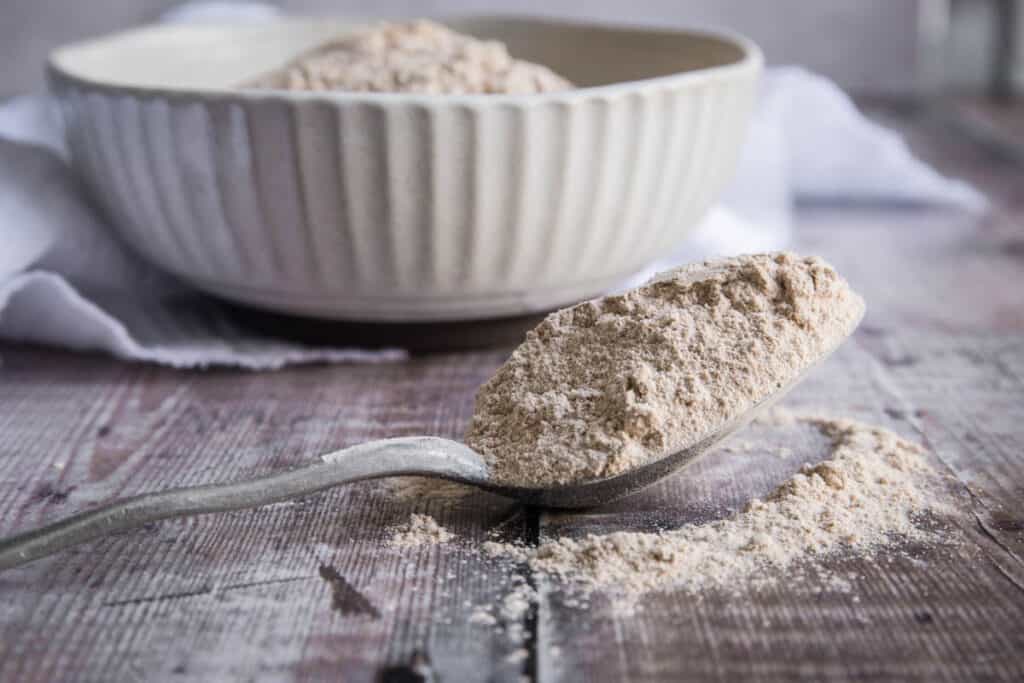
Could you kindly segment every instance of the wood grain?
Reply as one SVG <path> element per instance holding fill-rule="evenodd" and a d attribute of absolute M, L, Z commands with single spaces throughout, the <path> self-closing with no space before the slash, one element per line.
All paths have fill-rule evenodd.
<path fill-rule="evenodd" d="M 822 254 L 839 268 L 868 302 L 868 315 L 855 337 L 786 399 L 789 406 L 880 423 L 928 447 L 934 466 L 948 475 L 956 513 L 938 521 L 945 544 L 908 546 L 874 560 L 834 557 L 826 568 L 848 579 L 839 589 L 826 580 L 796 580 L 759 593 L 709 594 L 698 600 L 684 594 L 662 593 L 645 598 L 637 615 L 624 616 L 606 601 L 596 600 L 585 614 L 567 604 L 558 586 L 542 585 L 537 658 L 541 681 L 614 681 L 853 680 L 1020 680 L 1024 675 L 1024 379 L 1024 260 L 1021 253 L 1021 169 L 945 137 L 935 125 L 895 120 L 917 145 L 926 144 L 931 161 L 988 189 L 995 206 L 988 219 L 938 210 L 804 207 L 798 214 L 797 251 Z M 724 517 L 781 482 L 803 462 L 820 459 L 826 451 L 810 434 L 799 439 L 756 425 L 737 437 L 756 446 L 745 453 L 714 453 L 682 474 L 626 501 L 586 514 L 543 514 L 540 538 L 672 527 Z M 776 458 L 780 437 L 794 452 L 790 458 Z"/>
<path fill-rule="evenodd" d="M 674 673 L 685 672 L 687 680 L 729 681 L 745 678 L 773 680 L 846 680 L 871 676 L 883 680 L 1014 680 L 1022 674 L 1024 603 L 1018 553 L 979 529 L 973 516 L 987 514 L 961 483 L 953 483 L 949 498 L 960 510 L 953 518 L 936 520 L 946 542 L 940 545 L 905 545 L 876 560 L 841 557 L 828 562 L 826 568 L 847 580 L 838 587 L 825 579 L 798 579 L 758 593 L 739 589 L 739 595 L 707 594 L 701 601 L 682 593 L 653 595 L 641 602 L 641 614 L 622 616 L 609 603 L 596 601 L 586 615 L 587 629 L 580 629 L 581 612 L 563 605 L 565 596 L 550 585 L 540 609 L 541 650 L 538 655 L 544 680 L 671 680 Z M 724 517 L 741 508 L 750 497 L 766 494 L 805 462 L 819 460 L 828 452 L 820 437 L 755 425 L 736 438 L 754 447 L 737 453 L 719 451 L 655 488 L 594 514 L 543 515 L 542 537 L 672 527 Z M 860 335 L 788 398 L 793 409 L 853 417 L 885 426 L 934 449 L 930 459 L 937 469 L 960 475 L 957 444 L 941 442 L 920 432 L 915 404 L 937 410 L 949 394 L 934 394 L 928 403 L 917 403 L 890 388 L 890 377 Z M 959 377 L 969 382 L 993 370 L 980 368 Z M 1009 519 L 1020 520 L 1020 503 L 1010 508 Z M 1008 474 L 1022 482 L 1019 461 Z M 788 458 L 776 455 L 782 445 L 794 451 Z M 544 657 L 544 651 L 560 647 L 560 657 Z"/>
<path fill-rule="evenodd" d="M 529 519 L 509 502 L 483 493 L 461 502 L 395 500 L 370 483 L 329 492 L 308 500 L 241 513 L 167 522 L 79 548 L 0 575 L 0 680 L 212 680 L 247 679 L 371 680 L 384 667 L 403 665 L 421 651 L 448 680 L 517 680 L 525 664 L 502 661 L 513 645 L 493 630 L 468 623 L 473 606 L 497 603 L 510 583 L 507 570 L 480 560 L 474 548 L 486 530 L 500 526 L 510 538 L 525 538 Z M 7 534 L 113 498 L 160 488 L 242 478 L 299 462 L 323 451 L 386 435 L 425 433 L 457 437 L 470 411 L 475 386 L 503 359 L 500 353 L 436 356 L 394 366 L 303 368 L 272 374 L 178 372 L 90 357 L 14 348 L 4 350 L 0 407 L 0 526 Z M 413 509 L 430 512 L 466 542 L 436 548 L 396 550 L 382 548 L 388 527 L 405 520 Z"/>
<path fill-rule="evenodd" d="M 947 172 L 964 176 L 990 193 L 996 209 L 984 220 L 941 209 L 800 207 L 797 249 L 826 255 L 868 299 L 869 314 L 856 336 L 788 398 L 788 404 L 879 423 L 927 446 L 932 463 L 946 478 L 954 513 L 932 520 L 946 543 L 907 545 L 875 559 L 835 558 L 828 567 L 845 580 L 838 583 L 810 576 L 756 594 L 688 596 L 669 592 L 648 597 L 637 615 L 625 616 L 599 597 L 585 610 L 570 606 L 559 587 L 541 583 L 540 607 L 513 625 L 526 633 L 528 657 L 510 656 L 520 645 L 500 630 L 470 621 L 475 606 L 497 604 L 522 572 L 481 558 L 474 547 L 491 531 L 532 544 L 545 537 L 673 526 L 724 517 L 822 454 L 823 440 L 810 429 L 789 433 L 758 425 L 736 438 L 745 445 L 711 454 L 684 473 L 634 497 L 582 514 L 540 514 L 482 493 L 463 500 L 397 499 L 375 484 L 353 485 L 303 501 L 251 511 L 164 523 L 93 543 L 0 575 L 0 681 L 402 680 L 513 681 L 525 675 L 540 681 L 812 680 L 1013 681 L 1024 679 L 1024 298 L 1024 201 L 1021 168 L 953 135 L 933 118 L 880 108 L 876 114 L 907 133 L 916 149 Z M 367 438 L 418 434 L 458 437 L 470 415 L 475 388 L 504 360 L 503 350 L 432 355 L 393 365 L 296 368 L 274 373 L 180 372 L 83 355 L 8 346 L 0 350 L 0 533 L 8 534 L 123 495 L 258 475 Z M 440 547 L 397 550 L 382 546 L 388 528 L 415 511 L 432 513 L 461 539 Z"/>

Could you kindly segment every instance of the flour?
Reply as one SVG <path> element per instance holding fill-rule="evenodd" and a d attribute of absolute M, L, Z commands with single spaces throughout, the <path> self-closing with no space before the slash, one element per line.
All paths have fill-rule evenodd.
<path fill-rule="evenodd" d="M 483 455 L 497 480 L 516 485 L 552 485 L 617 475 L 700 439 L 759 403 L 836 347 L 853 329 L 863 313 L 864 303 L 830 265 L 818 259 L 784 253 L 736 257 L 684 267 L 659 276 L 655 281 L 623 294 L 585 302 L 549 315 L 481 389 L 464 441 Z"/>
<path fill-rule="evenodd" d="M 483 41 L 456 32 L 430 21 L 419 20 L 405 23 L 385 24 L 353 35 L 299 59 L 278 72 L 257 80 L 251 87 L 314 91 L 350 91 L 437 94 L 530 94 L 570 89 L 572 84 L 546 67 L 512 58 L 504 44 L 494 41 Z"/>
<path fill-rule="evenodd" d="M 434 545 L 448 542 L 454 538 L 454 534 L 438 524 L 434 518 L 425 514 L 412 514 L 408 522 L 395 528 L 388 541 L 388 545 L 395 547 L 416 547 L 428 545 Z"/>
<path fill-rule="evenodd" d="M 846 593 L 856 602 L 857 573 L 831 571 L 835 558 L 888 556 L 908 541 L 927 544 L 949 543 L 943 531 L 924 520 L 954 512 L 942 493 L 941 478 L 928 464 L 921 447 L 884 428 L 844 418 L 776 410 L 762 424 L 795 437 L 795 429 L 813 428 L 827 439 L 827 451 L 762 498 L 749 501 L 743 510 L 721 520 L 654 532 L 619 532 L 579 537 L 554 537 L 535 546 L 489 539 L 479 547 L 481 557 L 494 561 L 529 566 L 537 583 L 557 582 L 569 590 L 561 592 L 560 603 L 567 608 L 588 609 L 595 590 L 610 599 L 613 609 L 622 613 L 634 612 L 641 597 L 655 591 L 676 591 L 699 597 L 709 592 L 738 596 L 784 584 L 787 590 L 805 591 L 809 595 L 823 591 Z M 478 607 L 470 617 L 471 623 L 499 628 L 514 644 L 523 639 L 522 617 L 537 599 L 536 591 L 519 575 L 514 573 L 512 586 L 497 604 Z"/>
<path fill-rule="evenodd" d="M 754 422 L 760 424 L 778 427 L 784 427 L 791 426 L 799 422 L 802 414 L 784 407 L 775 406 L 768 410 L 761 413 L 755 418 Z"/>
<path fill-rule="evenodd" d="M 527 562 L 530 558 L 532 554 L 532 550 L 523 543 L 490 541 L 487 541 L 482 544 L 481 549 L 486 556 L 493 557 L 503 557 L 511 559 L 518 562 Z"/>
<path fill-rule="evenodd" d="M 498 622 L 497 618 L 489 612 L 487 608 L 483 606 L 477 606 L 470 615 L 469 619 L 469 623 L 477 625 L 488 626 L 495 626 Z"/>
<path fill-rule="evenodd" d="M 817 259 L 772 253 L 714 261 L 673 271 L 631 292 L 584 303 L 548 316 L 481 390 L 465 440 L 486 457 L 495 477 L 506 482 L 544 485 L 617 474 L 703 437 L 784 387 L 843 340 L 859 321 L 865 305 L 831 267 Z M 591 593 L 599 589 L 628 611 L 640 596 L 656 591 L 745 593 L 783 582 L 796 587 L 803 580 L 820 590 L 853 591 L 855 576 L 831 574 L 828 559 L 845 554 L 867 559 L 906 540 L 935 541 L 938 537 L 920 522 L 929 513 L 947 511 L 936 492 L 938 480 L 919 447 L 884 428 L 847 419 L 775 409 L 758 421 L 781 431 L 809 425 L 828 440 L 828 451 L 762 498 L 749 501 L 742 511 L 717 521 L 655 532 L 624 532 L 548 539 L 536 546 L 490 540 L 480 547 L 482 557 L 528 565 L 539 582 L 555 580 L 578 590 L 566 593 L 562 603 L 586 608 Z M 537 596 L 523 580 L 499 604 L 497 615 L 511 629 Z M 750 460 L 754 452 L 770 453 L 753 441 L 739 441 L 731 450 Z M 775 456 L 792 457 L 790 445 L 777 445 Z"/>
<path fill-rule="evenodd" d="M 711 590 L 738 592 L 799 578 L 799 568 L 809 566 L 821 574 L 823 559 L 840 552 L 868 557 L 899 539 L 928 540 L 928 532 L 915 522 L 928 510 L 941 510 L 941 503 L 928 493 L 934 475 L 918 446 L 885 429 L 845 419 L 804 417 L 795 419 L 815 427 L 831 440 L 829 457 L 816 464 L 806 466 L 764 498 L 750 501 L 743 511 L 727 519 L 660 532 L 625 532 L 548 540 L 533 549 L 493 542 L 486 550 L 488 557 L 504 556 L 516 562 L 527 562 L 535 572 L 590 590 L 604 589 L 620 595 L 638 595 L 657 590 L 670 589 L 693 593 Z M 826 576 L 827 583 L 850 589 L 848 580 Z"/>
<path fill-rule="evenodd" d="M 499 604 L 498 612 L 504 633 L 509 642 L 519 646 L 529 638 L 524 626 L 524 617 L 531 608 L 537 601 L 537 592 L 521 577 L 516 575 L 513 579 L 517 584 L 506 594 Z"/>

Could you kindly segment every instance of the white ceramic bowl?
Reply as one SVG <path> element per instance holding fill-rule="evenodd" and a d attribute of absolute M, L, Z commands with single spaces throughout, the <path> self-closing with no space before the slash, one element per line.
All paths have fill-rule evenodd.
<path fill-rule="evenodd" d="M 735 165 L 763 61 L 757 48 L 745 39 L 727 35 L 492 18 L 445 21 L 456 30 L 507 42 L 513 55 L 548 65 L 583 87 L 565 92 L 524 96 L 487 95 L 453 96 L 241 90 L 236 86 L 358 26 L 342 20 L 284 21 L 255 26 L 170 25 L 146 28 L 59 49 L 50 58 L 49 81 L 63 103 L 73 162 L 124 239 L 157 265 L 218 296 L 275 311 L 335 319 L 375 321 L 419 321 L 487 318 L 541 311 L 601 293 L 678 244 L 716 197 Z"/>

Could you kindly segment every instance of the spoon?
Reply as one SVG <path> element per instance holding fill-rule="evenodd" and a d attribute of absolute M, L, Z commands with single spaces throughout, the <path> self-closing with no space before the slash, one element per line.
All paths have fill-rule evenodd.
<path fill-rule="evenodd" d="M 205 485 L 172 489 L 123 499 L 36 529 L 0 539 L 0 570 L 15 567 L 88 541 L 164 519 L 246 509 L 303 497 L 343 484 L 375 478 L 412 475 L 439 478 L 470 485 L 528 504 L 553 508 L 585 508 L 604 504 L 645 488 L 689 464 L 774 404 L 838 346 L 838 342 L 795 378 L 700 440 L 629 470 L 610 477 L 547 487 L 512 486 L 495 480 L 483 456 L 462 443 L 438 437 L 418 436 L 374 440 L 322 455 L 316 462 L 275 474 L 236 483 Z"/>
<path fill-rule="evenodd" d="M 163 519 L 252 508 L 306 496 L 346 483 L 376 478 L 412 475 L 434 477 L 470 485 L 529 504 L 555 508 L 584 508 L 603 504 L 643 489 L 683 467 L 746 424 L 763 407 L 763 403 L 699 441 L 639 467 L 611 477 L 551 487 L 516 487 L 492 480 L 489 467 L 481 455 L 460 442 L 437 437 L 419 436 L 374 440 L 322 455 L 318 461 L 279 473 L 240 482 L 179 488 L 126 498 L 34 530 L 0 539 L 0 570 L 14 567 L 79 544 Z"/>

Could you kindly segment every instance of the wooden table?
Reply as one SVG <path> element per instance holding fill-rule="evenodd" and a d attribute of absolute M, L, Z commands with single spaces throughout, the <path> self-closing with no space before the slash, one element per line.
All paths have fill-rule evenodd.
<path fill-rule="evenodd" d="M 798 250 L 824 254 L 869 301 L 869 314 L 855 337 L 788 399 L 789 403 L 881 423 L 928 447 L 933 464 L 955 479 L 950 497 L 958 511 L 947 524 L 948 545 L 903 548 L 874 562 L 842 557 L 830 563 L 850 579 L 850 590 L 787 584 L 745 597 L 656 595 L 633 617 L 620 616 L 598 597 L 587 612 L 567 606 L 559 588 L 539 582 L 540 603 L 520 624 L 527 637 L 525 659 L 504 632 L 469 621 L 474 607 L 499 602 L 522 569 L 483 560 L 473 548 L 491 530 L 531 544 L 551 535 L 652 528 L 726 516 L 752 496 L 763 494 L 819 452 L 801 442 L 791 458 L 766 457 L 767 444 L 745 453 L 718 451 L 680 475 L 627 501 L 581 514 L 544 514 L 483 493 L 461 502 L 393 499 L 374 484 L 353 485 L 295 504 L 159 524 L 96 542 L 0 575 L 0 681 L 416 680 L 422 674 L 446 681 L 735 680 L 1023 680 L 1024 666 L 1024 177 L 1019 163 L 963 138 L 935 116 L 882 107 L 875 114 L 905 131 L 919 152 L 945 170 L 976 182 L 992 197 L 996 211 L 984 220 L 937 208 L 803 207 L 798 213 Z M 0 533 L 11 533 L 122 495 L 255 475 L 300 462 L 323 451 L 379 437 L 423 433 L 458 438 L 470 414 L 475 389 L 502 361 L 508 350 L 428 355 L 394 365 L 305 367 L 260 374 L 233 371 L 183 372 L 84 355 L 8 346 L 0 370 Z M 429 512 L 461 538 L 451 545 L 401 551 L 381 547 L 386 530 L 415 511 Z"/>

